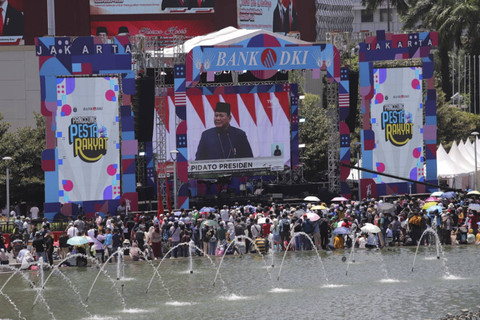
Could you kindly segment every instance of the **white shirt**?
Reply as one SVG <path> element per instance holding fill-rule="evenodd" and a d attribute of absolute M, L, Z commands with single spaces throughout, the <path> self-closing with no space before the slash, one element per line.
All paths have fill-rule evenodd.
<path fill-rule="evenodd" d="M 222 221 L 226 221 L 225 222 L 229 221 L 229 213 L 228 209 L 222 209 L 220 212 L 221 217 Z"/>
<path fill-rule="evenodd" d="M 69 227 L 67 231 L 67 236 L 68 234 L 69 238 L 71 238 L 78 235 L 78 229 L 76 227 L 72 226 L 70 227 Z"/>
<path fill-rule="evenodd" d="M 8 1 L 5 1 L 2 6 L 0 6 L 2 9 L 3 7 L 2 17 L 2 21 L 4 25 L 6 13 L 8 5 Z"/>
<path fill-rule="evenodd" d="M 30 211 L 31 215 L 32 220 L 33 219 L 37 219 L 38 218 L 39 208 L 37 207 L 31 207 Z"/>

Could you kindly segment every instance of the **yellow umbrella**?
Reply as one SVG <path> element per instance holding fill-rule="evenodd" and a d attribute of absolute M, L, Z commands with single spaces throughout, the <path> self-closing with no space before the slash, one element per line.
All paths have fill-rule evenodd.
<path fill-rule="evenodd" d="M 475 190 L 468 192 L 467 195 L 480 195 L 480 192 Z"/>
<path fill-rule="evenodd" d="M 311 210 L 324 210 L 328 209 L 328 208 L 322 205 L 316 205 L 312 207 L 311 206 Z"/>
<path fill-rule="evenodd" d="M 428 202 L 424 204 L 422 208 L 423 209 L 425 210 L 435 205 L 437 205 L 437 202 Z"/>

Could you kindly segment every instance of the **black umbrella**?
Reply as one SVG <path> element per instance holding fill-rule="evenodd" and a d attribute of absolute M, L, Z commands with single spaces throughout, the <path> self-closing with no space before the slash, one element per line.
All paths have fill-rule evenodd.
<path fill-rule="evenodd" d="M 395 209 L 395 205 L 392 203 L 384 203 L 380 205 L 379 205 L 377 209 L 377 212 L 382 213 L 390 213 L 394 211 Z"/>

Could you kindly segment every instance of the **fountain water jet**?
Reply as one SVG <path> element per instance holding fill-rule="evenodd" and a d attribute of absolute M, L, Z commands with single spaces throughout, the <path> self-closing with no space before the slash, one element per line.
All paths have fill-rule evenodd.
<path fill-rule="evenodd" d="M 267 265 L 265 259 L 263 255 L 258 248 L 253 239 L 249 237 L 244 235 L 239 235 L 241 236 L 236 236 L 232 242 L 225 248 L 224 253 L 217 269 L 216 275 L 213 284 L 213 286 L 215 286 L 216 280 L 219 273 L 219 271 L 229 248 L 233 245 L 234 245 L 236 240 L 246 239 L 250 241 L 254 246 L 257 253 L 261 256 L 266 267 Z M 267 268 L 267 273 L 270 278 L 271 282 L 273 281 L 270 273 L 267 266 Z M 273 288 L 273 284 L 272 282 L 272 286 Z M 245 249 L 248 250 L 248 248 Z"/>
<path fill-rule="evenodd" d="M 418 242 L 415 253 L 411 270 L 413 273 L 414 269 L 415 263 L 418 252 L 421 242 L 422 238 L 428 233 L 435 236 L 435 242 L 437 257 L 438 261 L 440 259 L 440 255 L 442 255 L 443 259 L 442 263 L 445 271 L 445 276 L 449 278 L 450 274 L 447 264 L 446 266 L 446 259 L 444 253 L 443 248 L 440 242 L 439 236 L 435 230 L 431 228 L 427 228 L 422 234 Z"/>
<path fill-rule="evenodd" d="M 215 267 L 215 264 L 208 254 L 207 254 L 200 248 L 194 244 L 190 242 L 191 243 L 181 243 L 173 247 L 166 253 L 164 255 L 157 267 L 155 268 L 154 273 L 151 278 L 148 286 L 146 290 L 146 293 L 148 293 L 152 283 L 155 276 L 155 274 L 159 274 L 158 271 L 159 268 L 168 255 L 175 249 L 181 246 L 186 246 L 188 245 L 190 249 L 193 248 L 197 250 L 206 257 L 207 257 L 211 264 Z M 222 280 L 224 291 L 225 289 L 225 283 L 221 277 L 220 275 L 221 282 Z M 190 270 L 191 275 L 193 273 L 193 269 Z M 191 254 L 191 249 L 190 252 L 190 259 L 192 259 Z M 172 300 L 171 296 L 170 295 L 170 300 Z"/>
<path fill-rule="evenodd" d="M 297 236 L 303 235 L 309 240 L 312 245 L 312 247 L 315 251 L 318 259 L 322 268 L 324 275 L 326 284 L 328 285 L 328 279 L 326 271 L 324 265 L 317 248 L 316 247 L 312 239 L 304 232 L 298 232 L 294 233 L 290 241 L 287 246 L 287 249 L 285 250 L 279 272 L 277 277 L 277 281 L 279 281 L 281 272 L 288 249 Z"/>

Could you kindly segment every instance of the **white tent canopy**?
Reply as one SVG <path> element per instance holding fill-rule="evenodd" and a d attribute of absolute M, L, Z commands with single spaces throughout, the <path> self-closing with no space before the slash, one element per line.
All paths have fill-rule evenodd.
<path fill-rule="evenodd" d="M 468 139 L 464 142 L 461 140 L 458 144 L 454 141 L 447 155 L 442 145 L 439 146 L 437 150 L 437 178 L 440 180 L 446 180 L 449 186 L 459 189 L 473 189 L 475 182 L 475 157 L 474 144 Z M 480 165 L 480 145 L 477 145 L 477 164 Z"/>
<path fill-rule="evenodd" d="M 225 46 L 232 45 L 260 34 L 269 34 L 274 37 L 283 39 L 293 44 L 302 45 L 311 44 L 308 42 L 261 29 L 239 29 L 232 27 L 226 27 L 226 28 L 202 36 L 198 36 L 188 40 L 180 46 L 167 48 L 164 51 L 165 57 L 174 57 L 175 52 L 186 53 L 190 52 L 194 47 L 201 46 Z"/>

